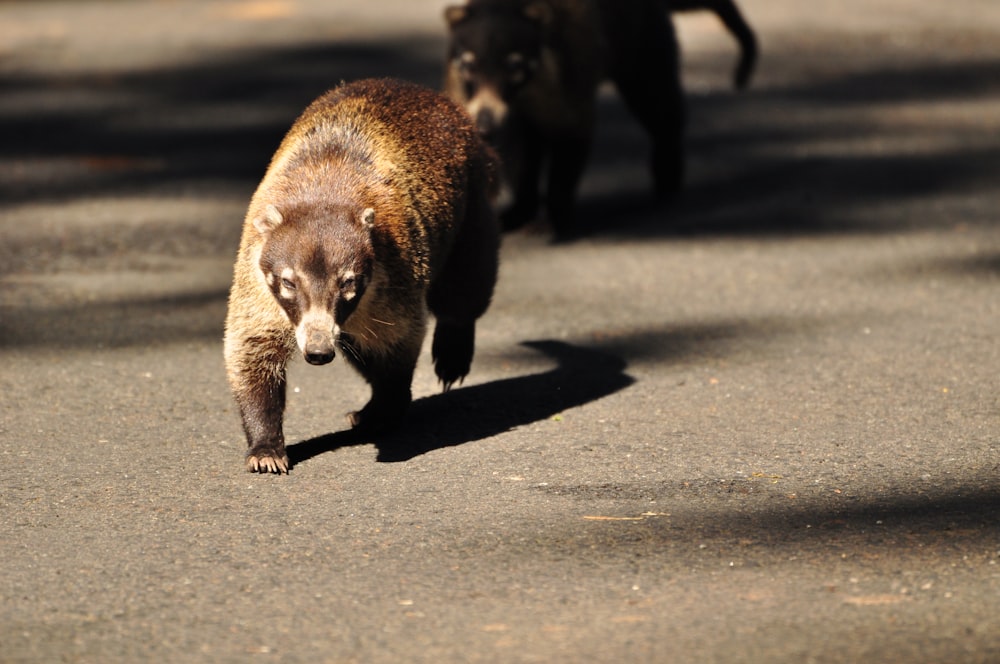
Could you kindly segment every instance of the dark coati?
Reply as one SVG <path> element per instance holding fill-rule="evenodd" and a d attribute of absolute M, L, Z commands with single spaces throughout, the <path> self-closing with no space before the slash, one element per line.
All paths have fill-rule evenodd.
<path fill-rule="evenodd" d="M 390 79 L 372 79 L 341 85 L 315 100 L 292 126 L 274 156 L 249 205 L 235 267 L 225 331 L 226 370 L 248 440 L 247 470 L 265 472 L 288 472 L 288 463 L 282 429 L 287 359 L 297 346 L 311 365 L 330 363 L 338 349 L 371 385 L 372 397 L 365 407 L 348 415 L 351 426 L 375 432 L 397 425 L 411 400 L 411 382 L 426 330 L 428 309 L 436 318 L 432 349 L 435 372 L 446 390 L 468 373 L 473 355 L 475 323 L 489 305 L 497 276 L 499 235 L 491 204 L 496 192 L 497 155 L 482 141 L 463 109 L 437 91 Z"/>
<path fill-rule="evenodd" d="M 674 27 L 662 0 L 470 0 L 465 4 L 446 7 L 445 16 L 450 36 L 443 89 L 470 112 L 480 132 L 500 151 L 514 203 L 501 214 L 505 229 L 513 229 L 533 219 L 542 203 L 540 187 L 545 161 L 549 161 L 544 206 L 550 223 L 558 234 L 572 233 L 574 200 L 591 145 L 597 88 L 604 79 L 611 79 L 628 107 L 649 134 L 652 144 L 651 167 L 656 194 L 665 198 L 681 188 L 684 171 L 684 137 L 686 113 L 680 77 L 678 47 Z M 683 0 L 683 10 L 698 4 L 721 11 L 732 0 Z M 756 55 L 756 42 L 745 40 L 752 45 L 752 53 L 745 53 L 738 79 L 748 78 Z M 723 18 L 733 20 L 730 11 Z"/>

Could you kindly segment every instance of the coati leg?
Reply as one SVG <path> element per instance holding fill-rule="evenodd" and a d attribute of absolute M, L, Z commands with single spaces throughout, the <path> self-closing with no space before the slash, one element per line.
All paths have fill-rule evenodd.
<path fill-rule="evenodd" d="M 279 339 L 260 337 L 239 339 L 234 335 L 226 338 L 226 362 L 234 397 L 239 409 L 249 448 L 246 458 L 246 469 L 252 472 L 264 472 L 281 473 L 288 471 L 288 461 L 283 434 L 282 422 L 285 405 L 287 348 Z"/>
<path fill-rule="evenodd" d="M 546 194 L 546 209 L 550 223 L 556 235 L 564 237 L 573 234 L 573 223 L 575 216 L 575 205 L 576 195 L 590 151 L 591 139 L 588 135 L 559 137 L 551 141 L 551 158 Z"/>
<path fill-rule="evenodd" d="M 538 212 L 540 201 L 540 183 L 545 152 L 544 139 L 538 131 L 526 126 L 518 125 L 516 129 L 510 129 L 509 137 L 517 136 L 516 145 L 506 144 L 504 152 L 507 156 L 504 163 L 505 172 L 513 190 L 513 200 L 511 205 L 499 215 L 503 230 L 508 231 L 515 230 L 534 220 Z M 514 138 L 505 138 L 512 142 Z"/>
<path fill-rule="evenodd" d="M 497 277 L 499 237 L 495 218 L 485 192 L 470 192 L 464 218 L 444 268 L 432 285 L 428 294 L 428 307 L 437 319 L 431 349 L 436 374 L 446 391 L 455 383 L 461 381 L 469 372 L 474 352 L 475 322 L 489 307 Z"/>
<path fill-rule="evenodd" d="M 680 190 L 684 176 L 684 135 L 686 120 L 685 101 L 681 85 L 677 42 L 672 23 L 665 14 L 658 11 L 653 3 L 645 4 L 646 13 L 632 12 L 625 18 L 623 12 L 606 12 L 602 14 L 605 20 L 618 22 L 629 21 L 628 25 L 607 29 L 606 34 L 616 42 L 609 50 L 613 55 L 610 74 L 625 103 L 650 136 L 653 145 L 651 163 L 655 192 L 658 196 L 666 198 Z"/>
<path fill-rule="evenodd" d="M 634 81 L 620 81 L 622 95 L 633 109 L 637 117 L 650 134 L 652 145 L 650 164 L 653 180 L 654 192 L 658 198 L 667 199 L 681 190 L 684 181 L 685 163 L 684 133 L 685 119 L 684 98 L 680 96 L 648 89 Z M 649 112 L 653 108 L 661 109 L 656 112 Z"/>
<path fill-rule="evenodd" d="M 372 391 L 372 397 L 362 409 L 348 414 L 348 421 L 352 427 L 366 433 L 378 433 L 394 429 L 401 421 L 412 399 L 411 384 L 420 349 L 419 340 L 423 338 L 423 333 L 412 336 L 418 342 L 403 348 L 396 348 L 391 356 L 365 352 L 354 345 L 353 340 L 343 334 L 339 342 L 344 356 L 368 382 Z"/>

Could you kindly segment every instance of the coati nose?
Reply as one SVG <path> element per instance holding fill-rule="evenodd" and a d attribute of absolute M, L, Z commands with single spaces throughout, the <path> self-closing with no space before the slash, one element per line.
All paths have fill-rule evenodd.
<path fill-rule="evenodd" d="M 488 109 L 480 109 L 476 115 L 475 121 L 478 132 L 484 137 L 489 137 L 497 130 L 495 117 L 492 111 Z"/>
<path fill-rule="evenodd" d="M 310 364 L 319 366 L 330 363 L 335 357 L 335 353 L 332 349 L 326 350 L 312 350 L 306 349 L 304 353 L 305 360 Z"/>
<path fill-rule="evenodd" d="M 308 335 L 302 347 L 303 354 L 307 362 L 313 365 L 323 365 L 332 361 L 335 356 L 335 349 L 332 338 L 328 335 L 320 331 L 311 330 Z"/>

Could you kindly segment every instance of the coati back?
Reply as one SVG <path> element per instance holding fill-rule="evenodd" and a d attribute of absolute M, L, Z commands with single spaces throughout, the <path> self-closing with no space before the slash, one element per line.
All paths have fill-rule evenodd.
<path fill-rule="evenodd" d="M 310 365 L 332 362 L 338 349 L 371 385 L 372 397 L 365 407 L 349 415 L 350 425 L 374 432 L 398 425 L 411 399 L 410 385 L 426 329 L 428 310 L 437 318 L 432 347 L 435 371 L 446 389 L 469 373 L 474 346 L 475 322 L 488 308 L 497 274 L 499 235 L 490 202 L 495 193 L 496 157 L 480 138 L 463 110 L 435 91 L 393 79 L 371 79 L 338 86 L 312 103 L 295 122 L 278 149 L 248 208 L 231 290 L 225 332 L 226 370 L 248 441 L 247 470 L 288 472 L 282 427 L 286 362 L 296 346 Z"/>

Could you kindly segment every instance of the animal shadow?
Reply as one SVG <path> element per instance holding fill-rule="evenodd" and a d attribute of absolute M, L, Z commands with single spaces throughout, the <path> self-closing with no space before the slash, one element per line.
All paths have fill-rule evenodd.
<path fill-rule="evenodd" d="M 627 364 L 620 358 L 605 352 L 551 340 L 540 340 L 521 344 L 556 360 L 558 366 L 546 372 L 521 376 L 453 390 L 415 400 L 411 405 L 401 428 L 394 432 L 377 436 L 365 435 L 352 431 L 339 431 L 290 445 L 287 449 L 290 463 L 294 465 L 326 452 L 353 445 L 374 444 L 378 451 L 377 460 L 381 462 L 405 461 L 430 451 L 482 439 L 508 431 L 516 427 L 548 418 L 563 411 L 607 396 L 632 384 L 634 379 L 623 372 Z"/>

